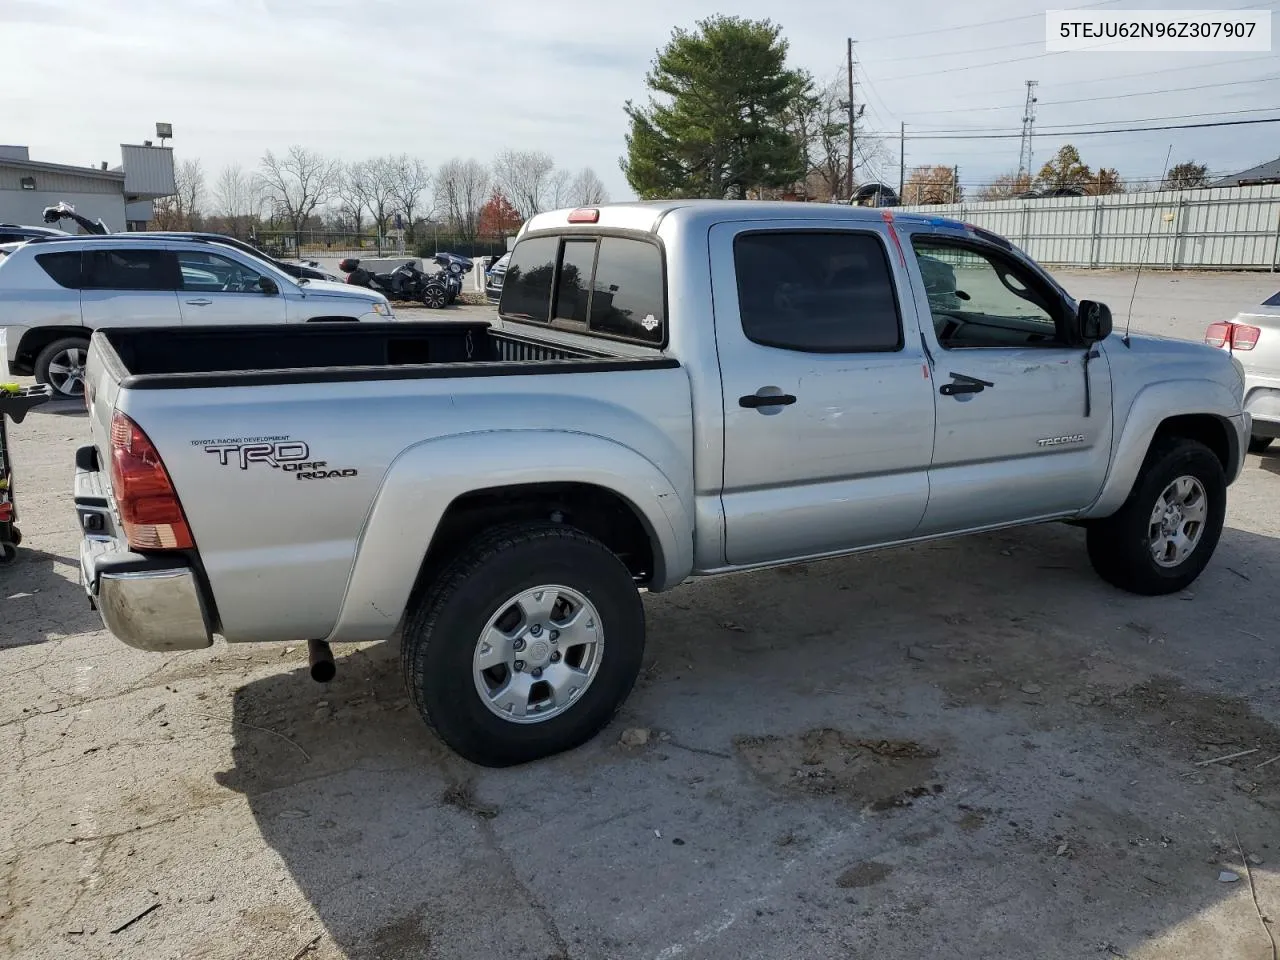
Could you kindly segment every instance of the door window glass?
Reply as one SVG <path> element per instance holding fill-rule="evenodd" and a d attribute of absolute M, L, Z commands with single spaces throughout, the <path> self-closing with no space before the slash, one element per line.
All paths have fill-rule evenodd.
<path fill-rule="evenodd" d="M 261 274 L 249 267 L 227 257 L 209 252 L 183 250 L 176 253 L 182 280 L 182 290 L 188 292 L 214 292 L 261 293 L 259 282 Z"/>
<path fill-rule="evenodd" d="M 177 264 L 170 252 L 161 250 L 121 249 L 93 249 L 87 250 L 84 256 L 84 287 L 94 289 L 148 291 L 173 290 L 177 287 Z"/>
<path fill-rule="evenodd" d="M 1055 346 L 1061 343 L 1051 299 L 1034 277 L 1000 257 L 973 249 L 916 238 L 913 246 L 924 284 L 938 342 L 944 348 Z"/>
<path fill-rule="evenodd" d="M 839 353 L 894 351 L 902 348 L 902 328 L 892 275 L 882 241 L 874 234 L 850 231 L 749 232 L 736 237 L 734 252 L 741 322 L 745 335 L 755 343 L 794 351 Z"/>

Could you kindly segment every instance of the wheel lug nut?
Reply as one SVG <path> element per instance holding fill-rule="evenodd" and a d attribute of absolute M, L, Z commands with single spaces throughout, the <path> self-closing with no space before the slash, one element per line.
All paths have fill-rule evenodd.
<path fill-rule="evenodd" d="M 513 647 L 516 651 L 520 651 L 524 649 L 526 645 L 524 640 L 522 638 L 518 638 L 513 642 Z"/>
<path fill-rule="evenodd" d="M 549 638 L 552 643 L 556 643 L 560 635 L 559 631 L 554 629 L 550 631 Z"/>
<path fill-rule="evenodd" d="M 556 663 L 560 661 L 561 655 L 559 651 L 553 651 L 550 656 L 550 660 L 552 663 Z"/>
<path fill-rule="evenodd" d="M 522 660 L 516 660 L 513 665 L 515 672 L 522 672 L 525 667 L 525 662 Z"/>
<path fill-rule="evenodd" d="M 543 672 L 541 667 L 535 668 L 531 671 L 531 675 L 536 678 L 540 678 Z"/>
<path fill-rule="evenodd" d="M 534 624 L 530 629 L 530 634 L 535 637 L 540 635 L 542 632 L 542 627 L 538 624 Z"/>

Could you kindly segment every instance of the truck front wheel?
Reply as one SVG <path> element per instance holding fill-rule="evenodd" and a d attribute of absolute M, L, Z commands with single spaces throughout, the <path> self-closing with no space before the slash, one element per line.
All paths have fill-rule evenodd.
<path fill-rule="evenodd" d="M 534 760 L 581 745 L 607 724 L 633 687 L 643 656 L 645 617 L 640 597 L 627 567 L 602 543 L 577 529 L 550 523 L 526 523 L 497 530 L 468 547 L 447 567 L 410 613 L 402 640 L 402 665 L 409 694 L 426 723 L 458 754 L 482 766 L 501 767 Z"/>
<path fill-rule="evenodd" d="M 1142 595 L 1163 595 L 1183 590 L 1201 574 L 1218 544 L 1225 517 L 1226 483 L 1223 467 L 1215 455 L 1202 443 L 1182 437 L 1159 440 L 1149 453 L 1129 498 L 1113 516 L 1091 523 L 1087 532 L 1087 551 L 1094 569 L 1105 581 L 1130 592 Z"/>

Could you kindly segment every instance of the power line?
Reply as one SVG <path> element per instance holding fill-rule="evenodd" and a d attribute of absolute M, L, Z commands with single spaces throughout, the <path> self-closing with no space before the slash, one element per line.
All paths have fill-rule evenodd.
<path fill-rule="evenodd" d="M 1272 117 L 1227 121 L 1120 128 L 1104 130 L 1041 130 L 1040 135 L 1046 137 L 1063 136 L 1080 137 L 1121 133 L 1210 128 L 1280 123 L 1280 117 Z M 931 134 L 912 135 L 911 139 L 920 140 L 974 140 L 997 139 L 1019 139 L 1022 133 L 1013 133 L 951 134 Z M 894 138 L 894 134 L 879 133 L 879 137 Z"/>
<path fill-rule="evenodd" d="M 1073 128 L 1091 128 L 1100 123 L 1111 124 L 1139 123 L 1161 121 L 1191 119 L 1266 112 L 1273 111 L 1277 107 L 1260 107 L 1223 111 L 1214 111 L 1199 113 L 1118 120 L 1107 120 L 1076 124 L 1059 124 L 1058 129 L 1065 132 Z M 1013 128 L 1007 127 L 971 127 L 929 128 L 920 128 L 921 134 L 938 133 L 983 133 L 1008 132 Z"/>
<path fill-rule="evenodd" d="M 877 63 L 900 62 L 990 52 L 1001 50 L 1040 45 L 1044 45 L 1044 38 L 983 48 L 963 49 L 930 53 L 914 53 L 909 55 L 884 58 L 878 58 Z M 996 21 L 990 21 L 986 24 L 974 24 L 965 26 L 980 26 L 992 23 L 1003 25 L 1021 20 L 1043 17 L 1044 12 Z M 953 27 L 918 32 L 899 36 L 912 38 L 944 32 L 950 33 L 963 27 Z M 1216 8 L 1225 11 L 1241 11 L 1269 8 L 1265 2 L 1261 4 L 1249 4 L 1242 7 L 1226 7 Z M 1066 8 L 1065 12 L 1104 5 L 1102 2 L 1074 8 Z M 875 39 L 860 43 L 879 42 Z"/>
<path fill-rule="evenodd" d="M 1125 42 L 1122 38 L 1112 41 L 1080 48 L 1075 50 L 1045 51 L 1034 55 L 946 68 L 892 77 L 883 78 L 883 82 L 894 82 L 909 79 L 932 76 L 1007 64 L 1023 62 L 1071 53 L 1096 51 Z M 1269 8 L 1265 3 L 1261 5 L 1235 8 L 1241 10 Z"/>
<path fill-rule="evenodd" d="M 1106 95 L 1094 97 L 1066 99 L 1062 100 L 1039 101 L 1039 106 L 1065 105 L 1152 96 L 1275 81 L 1280 79 L 1280 74 L 1270 76 L 1177 88 L 1170 88 L 1149 91 Z M 1011 104 L 1002 106 L 982 107 L 958 107 L 947 110 L 917 111 L 910 115 L 931 115 L 981 112 L 1017 109 L 1020 105 Z"/>
<path fill-rule="evenodd" d="M 975 23 L 970 23 L 919 31 L 913 31 L 906 33 L 881 37 L 875 37 L 859 42 L 866 43 L 878 43 L 898 39 L 909 38 L 913 39 L 917 37 L 941 33 L 949 33 L 959 30 L 975 28 L 993 25 L 1002 25 L 1019 21 L 1044 17 L 1044 12 L 998 19 Z M 1120 0 L 1098 0 L 1098 2 L 1087 3 L 1077 7 L 1063 8 L 1067 10 L 1081 10 L 1109 5 Z"/>

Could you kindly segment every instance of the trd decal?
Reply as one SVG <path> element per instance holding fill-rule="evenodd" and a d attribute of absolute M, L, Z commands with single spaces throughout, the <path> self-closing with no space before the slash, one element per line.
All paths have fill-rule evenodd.
<path fill-rule="evenodd" d="M 217 443 L 205 445 L 204 452 L 216 455 L 221 466 L 235 464 L 242 470 L 247 470 L 250 463 L 264 463 L 276 469 L 302 461 L 307 461 L 310 456 L 309 446 L 304 441 L 288 440 L 283 442 Z"/>
<path fill-rule="evenodd" d="M 205 441 L 198 443 L 206 453 L 215 454 L 221 466 L 235 465 L 241 470 L 248 470 L 251 464 L 264 464 L 300 480 L 340 479 L 358 476 L 358 470 L 353 468 L 329 468 L 327 461 L 311 459 L 311 452 L 307 442 L 282 437 L 245 442 L 234 440 Z"/>

